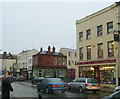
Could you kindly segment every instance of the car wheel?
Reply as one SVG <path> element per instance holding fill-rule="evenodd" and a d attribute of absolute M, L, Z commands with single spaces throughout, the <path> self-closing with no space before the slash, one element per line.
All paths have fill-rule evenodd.
<path fill-rule="evenodd" d="M 81 87 L 79 87 L 79 92 L 83 93 L 81 92 L 83 92 L 83 88 Z"/>
<path fill-rule="evenodd" d="M 65 90 L 60 91 L 63 93 L 65 93 Z"/>
<path fill-rule="evenodd" d="M 45 90 L 45 91 L 47 94 L 51 92 L 50 91 L 47 87 Z"/>

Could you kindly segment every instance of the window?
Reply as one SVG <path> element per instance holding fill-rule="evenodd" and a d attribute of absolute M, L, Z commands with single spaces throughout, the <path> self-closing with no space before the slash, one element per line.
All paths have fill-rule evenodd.
<path fill-rule="evenodd" d="M 68 53 L 69 55 L 70 57 L 70 52 Z"/>
<path fill-rule="evenodd" d="M 101 44 L 98 44 L 98 58 L 103 58 L 103 43 L 99 43 Z"/>
<path fill-rule="evenodd" d="M 70 61 L 68 61 L 69 66 L 70 65 Z"/>
<path fill-rule="evenodd" d="M 114 56 L 114 43 L 115 42 L 112 41 L 108 42 L 108 57 Z"/>
<path fill-rule="evenodd" d="M 91 30 L 89 29 L 87 30 L 86 31 L 86 39 L 91 39 Z"/>
<path fill-rule="evenodd" d="M 82 41 L 83 39 L 83 32 L 79 32 L 79 41 Z"/>
<path fill-rule="evenodd" d="M 82 60 L 83 60 L 83 47 L 79 48 L 79 59 Z"/>
<path fill-rule="evenodd" d="M 75 56 L 76 58 L 76 54 L 75 52 Z"/>
<path fill-rule="evenodd" d="M 91 59 L 91 46 L 87 46 L 87 59 Z"/>
<path fill-rule="evenodd" d="M 45 77 L 52 77 L 52 70 L 45 70 Z"/>
<path fill-rule="evenodd" d="M 101 36 L 102 34 L 102 25 L 98 26 L 97 27 L 97 36 Z"/>
<path fill-rule="evenodd" d="M 113 21 L 112 21 L 108 23 L 107 24 L 107 33 L 109 33 L 113 31 Z"/>
<path fill-rule="evenodd" d="M 58 77 L 65 77 L 65 71 L 64 70 L 60 70 L 59 72 L 58 70 Z"/>
<path fill-rule="evenodd" d="M 58 60 L 58 65 L 62 65 L 62 61 L 60 57 Z"/>
<path fill-rule="evenodd" d="M 55 57 L 54 61 L 54 65 L 57 65 L 57 59 Z"/>
<path fill-rule="evenodd" d="M 77 65 L 77 62 L 75 60 L 75 65 Z"/>

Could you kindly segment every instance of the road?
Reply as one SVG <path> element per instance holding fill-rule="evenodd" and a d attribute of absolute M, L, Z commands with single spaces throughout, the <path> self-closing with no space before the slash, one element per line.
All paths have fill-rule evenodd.
<path fill-rule="evenodd" d="M 59 92 L 55 92 L 52 94 L 48 94 L 42 93 L 42 95 L 43 99 L 46 98 L 44 99 L 50 98 L 48 99 L 52 98 L 50 99 L 55 98 L 59 99 L 63 98 L 67 99 L 70 98 L 74 98 L 79 99 L 77 98 L 84 99 L 100 99 L 98 98 L 103 97 L 110 94 L 111 93 L 105 92 L 98 92 L 95 94 L 91 93 L 93 92 L 88 92 L 80 93 L 76 90 L 77 91 L 73 90 L 71 91 L 67 91 L 64 93 Z M 27 83 L 29 84 L 24 84 L 22 83 L 21 85 L 21 82 L 14 82 L 16 83 L 12 83 L 13 89 L 15 90 L 11 93 L 11 97 L 21 97 L 21 99 L 25 98 L 29 97 L 27 98 L 38 99 L 38 94 L 36 90 L 36 87 L 31 84 Z"/>

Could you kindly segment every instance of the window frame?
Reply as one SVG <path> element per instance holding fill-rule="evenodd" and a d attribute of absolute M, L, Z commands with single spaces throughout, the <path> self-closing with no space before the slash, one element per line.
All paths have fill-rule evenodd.
<path fill-rule="evenodd" d="M 99 43 L 98 45 L 97 43 L 98 54 L 98 58 L 103 58 L 103 43 Z M 102 53 L 102 54 L 101 55 L 101 53 Z"/>
<path fill-rule="evenodd" d="M 113 21 L 111 21 L 107 23 L 107 33 L 111 33 L 111 32 L 113 29 Z"/>
<path fill-rule="evenodd" d="M 99 36 L 103 35 L 102 26 L 103 25 L 99 25 L 98 27 L 97 25 L 97 36 Z"/>
<path fill-rule="evenodd" d="M 87 59 L 91 59 L 91 45 L 90 45 L 86 47 L 86 51 L 87 51 Z M 89 52 L 89 49 L 90 49 L 90 52 Z M 90 48 L 89 48 L 90 47 Z"/>
<path fill-rule="evenodd" d="M 83 39 L 83 32 L 79 32 L 79 41 L 82 41 Z"/>
<path fill-rule="evenodd" d="M 91 29 L 87 29 L 89 30 L 86 30 L 86 40 L 91 39 Z"/>
<path fill-rule="evenodd" d="M 113 57 L 114 55 L 114 42 L 113 41 L 109 41 L 108 43 L 107 41 L 108 51 L 108 57 Z M 112 46 L 112 47 L 109 46 L 113 45 Z M 112 45 L 109 45 L 110 44 Z"/>

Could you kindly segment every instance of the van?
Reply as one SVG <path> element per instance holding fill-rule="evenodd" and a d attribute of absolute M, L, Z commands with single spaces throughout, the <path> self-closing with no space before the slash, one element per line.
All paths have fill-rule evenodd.
<path fill-rule="evenodd" d="M 69 87 L 69 91 L 71 89 L 78 89 L 80 93 L 81 92 L 88 91 L 93 91 L 93 93 L 95 93 L 100 90 L 100 85 L 97 79 L 91 78 L 77 78 L 72 81 L 73 82 L 68 83 Z"/>

